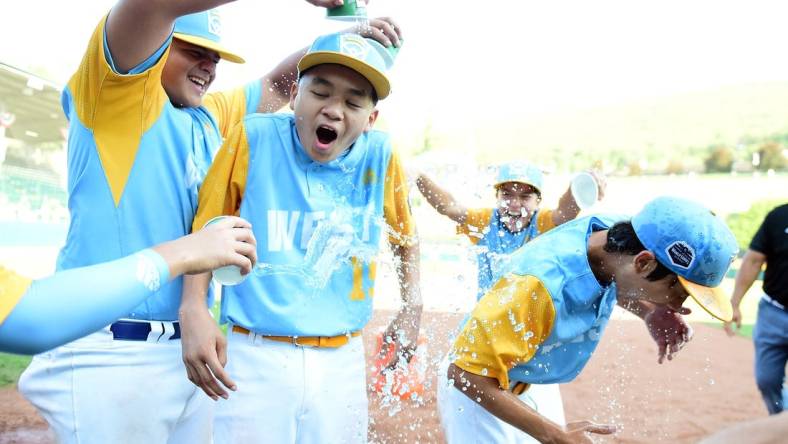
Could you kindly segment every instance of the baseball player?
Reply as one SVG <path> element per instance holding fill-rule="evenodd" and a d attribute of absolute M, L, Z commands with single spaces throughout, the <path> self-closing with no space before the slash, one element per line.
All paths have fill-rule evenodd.
<path fill-rule="evenodd" d="M 68 180 L 70 223 L 66 243 L 60 253 L 57 268 L 63 270 L 109 261 L 184 235 L 190 231 L 197 202 L 198 189 L 214 155 L 230 128 L 248 113 L 276 111 L 287 102 L 301 50 L 261 78 L 232 91 L 207 94 L 221 60 L 241 63 L 244 59 L 220 43 L 221 21 L 214 9 L 224 0 L 120 0 L 95 28 L 81 64 L 63 91 L 62 103 L 69 122 L 68 151 Z M 184 368 L 176 332 L 182 280 L 178 277 L 124 316 L 124 328 L 111 327 L 34 358 L 20 379 L 19 390 L 40 412 L 61 442 L 98 443 L 133 442 L 210 442 L 213 405 L 204 394 L 182 378 Z M 387 21 L 372 20 L 366 31 L 388 43 L 397 36 Z M 144 333 L 153 330 L 164 332 L 158 336 Z M 331 1 L 311 0 L 315 3 L 335 4 Z M 212 304 L 212 295 L 203 303 Z"/>
<path fill-rule="evenodd" d="M 466 235 L 477 248 L 478 284 L 477 300 L 482 297 L 491 286 L 499 268 L 510 254 L 535 237 L 563 223 L 573 219 L 579 214 L 580 210 L 569 188 L 561 197 L 555 210 L 541 210 L 539 206 L 542 200 L 543 178 L 542 170 L 532 164 L 516 162 L 500 165 L 494 186 L 496 194 L 497 208 L 467 208 L 423 173 L 419 173 L 416 180 L 417 187 L 428 203 L 440 213 L 457 223 L 457 232 Z M 601 174 L 590 171 L 599 187 L 598 198 L 603 198 L 606 187 L 606 182 Z"/>
<path fill-rule="evenodd" d="M 395 257 L 403 305 L 385 334 L 397 349 L 392 361 L 408 355 L 415 349 L 421 314 L 418 243 L 407 199 L 407 183 L 399 158 L 386 134 L 371 130 L 377 118 L 376 102 L 387 97 L 390 90 L 384 58 L 368 40 L 356 34 L 341 33 L 319 37 L 298 64 L 299 78 L 291 93 L 292 115 L 257 115 L 248 117 L 230 133 L 209 172 L 201 192 L 194 228 L 219 214 L 239 214 L 254 224 L 259 263 L 305 269 L 303 273 L 256 274 L 238 286 L 226 288 L 222 300 L 222 320 L 229 322 L 226 357 L 224 340 L 205 308 L 204 301 L 210 275 L 191 276 L 185 281 L 182 307 L 183 349 L 190 379 L 215 399 L 229 396 L 213 375 L 228 388 L 238 390 L 218 405 L 214 437 L 216 443 L 265 442 L 288 443 L 331 442 L 367 442 L 366 366 L 361 331 L 371 316 L 376 264 L 363 256 L 374 256 L 384 232 Z M 330 273 L 325 282 L 315 282 L 327 267 Z"/>
<path fill-rule="evenodd" d="M 561 196 L 557 208 L 553 210 L 539 208 L 542 199 L 543 177 L 541 169 L 529 163 L 515 162 L 499 166 L 494 185 L 497 203 L 497 208 L 468 208 L 459 203 L 450 193 L 442 188 L 423 173 L 418 174 L 416 183 L 419 190 L 434 209 L 457 223 L 457 232 L 466 235 L 473 244 L 477 253 L 478 284 L 477 299 L 481 298 L 491 286 L 509 255 L 537 236 L 576 217 L 581 211 L 569 189 Z M 565 419 L 561 395 L 557 384 L 544 384 L 531 391 L 530 396 L 538 391 L 543 395 L 539 397 L 550 401 L 540 406 L 542 413 L 558 424 L 563 424 Z M 607 182 L 599 173 L 591 172 L 599 188 L 598 197 L 603 197 Z"/>
<path fill-rule="evenodd" d="M 478 442 L 591 442 L 586 433 L 613 434 L 614 428 L 581 421 L 562 426 L 550 421 L 528 404 L 527 394 L 531 385 L 570 382 L 581 372 L 597 345 L 615 305 L 662 308 L 643 317 L 653 324 L 657 315 L 664 329 L 676 324 L 671 312 L 690 313 L 682 304 L 689 295 L 712 315 L 722 320 L 729 320 L 732 312 L 730 302 L 719 286 L 738 249 L 734 236 L 721 220 L 699 204 L 679 198 L 661 197 L 651 201 L 630 220 L 609 216 L 590 216 L 567 223 L 534 240 L 513 254 L 502 276 L 477 304 L 454 345 L 447 384 L 439 384 L 439 408 L 443 427 L 449 443 Z"/>
<path fill-rule="evenodd" d="M 256 257 L 255 242 L 249 223 L 239 218 L 232 218 L 179 239 L 161 244 L 126 257 L 105 263 L 61 271 L 51 276 L 32 281 L 0 265 L 0 287 L 2 291 L 0 302 L 0 350 L 20 354 L 40 353 L 96 331 L 117 319 L 158 291 L 160 287 L 181 274 L 202 272 L 228 265 L 237 265 L 246 273 L 250 272 Z"/>

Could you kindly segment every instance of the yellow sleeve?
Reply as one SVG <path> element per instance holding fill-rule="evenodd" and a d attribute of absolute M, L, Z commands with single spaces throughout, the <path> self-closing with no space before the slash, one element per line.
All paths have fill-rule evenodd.
<path fill-rule="evenodd" d="M 246 110 L 247 106 L 245 88 L 241 87 L 227 91 L 212 93 L 205 96 L 203 100 L 203 104 L 214 117 L 217 121 L 222 137 L 226 137 L 231 129 L 247 115 Z"/>
<path fill-rule="evenodd" d="M 408 189 L 406 176 L 397 153 L 393 152 L 387 168 L 384 189 L 384 203 L 383 212 L 386 223 L 393 229 L 389 236 L 389 242 L 393 244 L 404 246 L 408 246 L 415 240 L 416 230 L 415 224 L 411 212 L 408 199 Z"/>
<path fill-rule="evenodd" d="M 493 209 L 487 208 L 481 209 L 469 209 L 465 223 L 457 225 L 457 234 L 462 234 L 467 236 L 474 245 L 482 238 L 484 234 L 483 232 L 488 226 L 492 217 Z"/>
<path fill-rule="evenodd" d="M 454 364 L 464 370 L 474 374 L 496 378 L 501 388 L 508 389 L 510 384 L 508 371 L 515 366 L 531 359 L 537 351 L 538 345 L 545 341 L 551 332 L 555 316 L 555 310 L 549 293 L 542 282 L 534 276 L 509 275 L 500 279 L 479 301 L 454 345 L 453 352 L 455 356 Z"/>
<path fill-rule="evenodd" d="M 207 174 L 198 194 L 198 208 L 193 222 L 192 231 L 196 231 L 203 227 L 208 220 L 219 215 L 237 215 L 245 189 L 249 158 L 249 148 L 245 126 L 242 121 L 232 130 L 220 149 Z"/>
<path fill-rule="evenodd" d="M 0 266 L 0 324 L 4 321 L 24 295 L 31 284 L 32 280 L 23 277 L 12 271 Z"/>
<path fill-rule="evenodd" d="M 161 83 L 161 74 L 169 53 L 169 47 L 151 68 L 139 74 L 119 74 L 113 71 L 104 55 L 104 39 L 105 17 L 95 29 L 79 68 L 68 83 L 68 89 L 72 96 L 78 118 L 85 127 L 92 131 L 100 159 L 117 206 L 134 162 L 140 141 L 144 133 L 156 122 L 168 99 Z"/>
<path fill-rule="evenodd" d="M 553 220 L 553 214 L 554 210 L 540 210 L 537 215 L 537 221 L 536 219 L 538 233 L 542 234 L 551 229 L 556 227 Z"/>

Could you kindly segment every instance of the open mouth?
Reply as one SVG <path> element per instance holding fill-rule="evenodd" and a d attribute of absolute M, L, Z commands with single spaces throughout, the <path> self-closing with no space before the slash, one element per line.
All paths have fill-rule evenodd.
<path fill-rule="evenodd" d="M 316 135 L 319 142 L 324 145 L 327 145 L 331 143 L 336 140 L 338 136 L 336 131 L 330 127 L 320 126 L 316 131 Z"/>
<path fill-rule="evenodd" d="M 200 88 L 204 90 L 207 87 L 208 81 L 199 77 L 193 76 L 188 76 L 188 79 L 193 83 L 200 87 Z"/>

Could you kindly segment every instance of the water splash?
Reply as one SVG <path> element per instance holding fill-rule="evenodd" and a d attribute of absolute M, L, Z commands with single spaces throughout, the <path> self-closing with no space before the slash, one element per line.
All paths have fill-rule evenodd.
<path fill-rule="evenodd" d="M 308 243 L 303 261 L 300 265 L 286 264 L 257 263 L 254 268 L 254 275 L 259 276 L 282 274 L 292 274 L 300 276 L 307 286 L 318 289 L 325 288 L 334 272 L 344 265 L 349 264 L 353 258 L 362 263 L 372 263 L 378 253 L 377 248 L 360 240 L 351 224 L 341 217 L 332 217 L 321 222 L 314 231 Z"/>

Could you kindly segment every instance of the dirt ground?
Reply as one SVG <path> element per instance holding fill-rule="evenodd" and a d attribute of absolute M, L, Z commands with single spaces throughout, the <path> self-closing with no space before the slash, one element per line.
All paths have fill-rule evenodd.
<path fill-rule="evenodd" d="M 752 365 L 753 351 L 751 341 L 741 338 L 729 338 L 720 330 L 700 324 L 695 326 L 695 338 L 673 361 L 660 365 L 656 361 L 656 348 L 640 321 L 614 320 L 610 324 L 596 353 L 578 379 L 561 387 L 567 420 L 588 419 L 617 425 L 620 431 L 613 437 L 597 438 L 597 442 L 639 443 L 652 442 L 691 443 L 725 426 L 748 419 L 766 416 L 766 411 L 755 385 Z M 420 356 L 427 365 L 428 375 L 423 396 L 414 400 L 402 401 L 370 391 L 370 441 L 378 443 L 424 443 L 443 442 L 436 409 L 435 394 L 435 371 L 448 346 L 446 338 L 461 318 L 460 314 L 425 313 L 422 330 L 426 340 L 426 354 Z M 0 390 L 0 443 L 44 444 L 54 442 L 46 429 L 46 424 L 14 388 Z M 365 333 L 368 354 L 376 348 L 374 334 L 388 322 L 392 312 L 377 312 Z M 370 376 L 373 367 L 370 360 Z"/>

